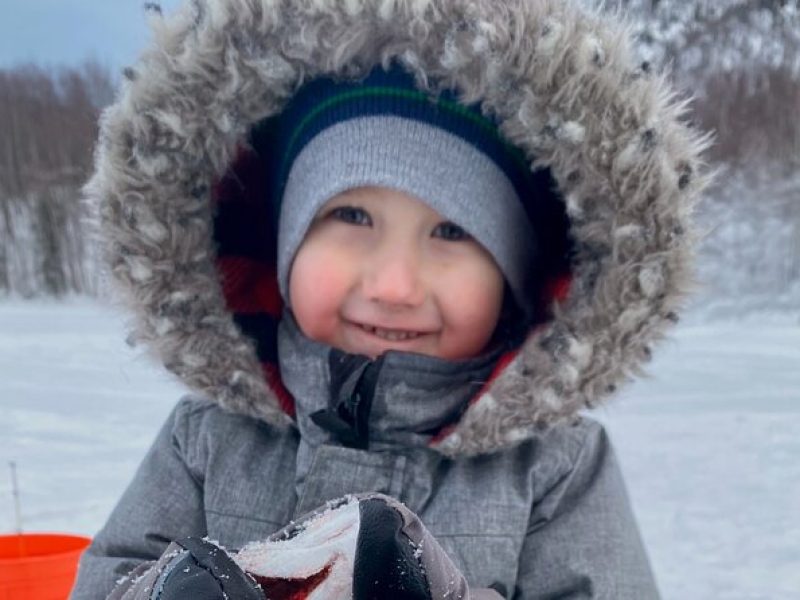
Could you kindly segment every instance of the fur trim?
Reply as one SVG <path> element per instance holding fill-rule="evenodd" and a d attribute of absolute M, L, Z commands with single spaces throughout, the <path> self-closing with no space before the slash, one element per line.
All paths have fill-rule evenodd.
<path fill-rule="evenodd" d="M 646 72 L 632 58 L 624 25 L 561 0 L 196 0 L 170 18 L 153 18 L 155 42 L 128 75 L 119 99 L 104 114 L 95 175 L 86 187 L 89 199 L 96 204 L 107 257 L 117 287 L 135 315 L 135 338 L 148 344 L 168 368 L 192 388 L 216 400 L 225 408 L 281 425 L 289 422 L 264 380 L 252 343 L 239 332 L 226 308 L 214 264 L 210 189 L 232 163 L 236 148 L 253 124 L 279 111 L 299 84 L 322 74 L 361 76 L 377 63 L 395 58 L 415 74 L 420 89 L 457 88 L 467 103 L 482 99 L 484 109 L 500 117 L 503 133 L 539 163 L 551 168 L 566 202 L 577 251 L 573 285 L 552 322 L 530 336 L 517 357 L 437 448 L 451 456 L 487 453 L 527 438 L 536 427 L 568 419 L 610 395 L 650 358 L 650 347 L 673 321 L 691 279 L 692 208 L 710 178 L 700 156 L 709 141 L 683 123 L 687 103 L 678 101 L 662 76 Z"/>

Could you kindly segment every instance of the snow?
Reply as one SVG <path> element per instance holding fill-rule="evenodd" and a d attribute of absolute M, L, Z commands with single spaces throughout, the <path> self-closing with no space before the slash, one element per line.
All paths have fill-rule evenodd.
<path fill-rule="evenodd" d="M 63 304 L 44 302 L 0 302 L 0 407 L 3 417 L 0 421 L 0 532 L 14 529 L 7 461 L 16 460 L 21 495 L 23 527 L 29 530 L 66 530 L 90 535 L 102 524 L 175 401 L 182 394 L 181 387 L 151 363 L 125 346 L 123 321 L 119 313 L 87 301 L 74 300 Z"/>
<path fill-rule="evenodd" d="M 688 318 L 656 352 L 650 377 L 629 387 L 608 407 L 593 413 L 607 424 L 620 457 L 635 511 L 665 600 L 743 600 L 800 598 L 800 417 L 800 319 L 773 313 L 732 320 Z M 143 355 L 125 346 L 123 320 L 118 312 L 92 301 L 74 299 L 67 302 L 0 301 L 0 533 L 14 530 L 14 512 L 8 461 L 17 461 L 24 529 L 31 531 L 60 530 L 91 535 L 101 526 L 173 404 L 183 394 L 183 387 Z"/>
<path fill-rule="evenodd" d="M 800 425 L 800 320 L 778 319 L 774 313 L 762 322 L 721 322 L 684 326 L 660 349 L 650 369 L 653 378 L 628 388 L 613 405 L 597 414 L 607 425 L 618 450 L 640 525 L 665 598 L 685 599 L 746 600 L 800 598 Z"/>

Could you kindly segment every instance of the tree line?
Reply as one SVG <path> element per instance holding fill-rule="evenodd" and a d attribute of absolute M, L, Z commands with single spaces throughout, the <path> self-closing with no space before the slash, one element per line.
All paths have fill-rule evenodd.
<path fill-rule="evenodd" d="M 607 10 L 621 9 L 630 17 L 643 63 L 654 70 L 668 69 L 680 87 L 693 95 L 692 117 L 702 129 L 714 131 L 716 140 L 709 159 L 729 170 L 713 191 L 704 213 L 710 228 L 702 251 L 714 260 L 736 255 L 747 257 L 751 271 L 765 280 L 760 285 L 779 290 L 800 283 L 800 134 L 800 11 L 797 0 L 616 0 L 606 0 Z M 90 175 L 99 114 L 113 98 L 116 80 L 109 70 L 92 61 L 79 66 L 47 69 L 30 64 L 0 71 L 0 291 L 24 296 L 98 293 L 98 279 L 80 189 Z M 773 227 L 770 244 L 758 243 L 765 226 Z M 720 285 L 738 281 L 721 268 Z"/>
<path fill-rule="evenodd" d="M 41 295 L 60 296 L 69 293 L 94 293 L 97 288 L 96 274 L 91 266 L 91 245 L 87 239 L 86 212 L 81 202 L 81 188 L 91 173 L 93 149 L 98 132 L 98 119 L 101 109 L 112 100 L 114 83 L 108 70 L 92 61 L 78 67 L 47 69 L 33 65 L 26 65 L 0 71 L 0 215 L 0 291 L 11 292 L 26 297 Z"/>
<path fill-rule="evenodd" d="M 724 169 L 700 214 L 706 232 L 701 251 L 702 278 L 717 296 L 763 295 L 776 305 L 800 304 L 800 119 L 796 118 L 800 108 L 800 3 L 796 0 L 618 0 L 635 17 L 637 36 L 643 57 L 670 71 L 675 80 L 695 97 L 692 117 L 705 129 L 714 132 L 715 140 L 709 158 Z"/>

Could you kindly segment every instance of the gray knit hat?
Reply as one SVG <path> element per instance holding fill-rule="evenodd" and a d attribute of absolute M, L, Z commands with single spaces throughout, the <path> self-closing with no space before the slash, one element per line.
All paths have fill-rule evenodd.
<path fill-rule="evenodd" d="M 288 281 L 292 261 L 316 213 L 332 196 L 360 186 L 380 186 L 402 191 L 416 197 L 465 230 L 487 249 L 495 260 L 508 283 L 518 306 L 527 314 L 532 308 L 530 273 L 537 256 L 537 237 L 533 222 L 539 205 L 552 201 L 554 194 L 550 179 L 533 174 L 521 154 L 503 140 L 493 123 L 476 108 L 465 107 L 447 93 L 435 99 L 417 90 L 409 76 L 397 67 L 386 72 L 378 66 L 363 82 L 314 81 L 299 92 L 280 117 L 279 135 L 280 159 L 274 173 L 274 196 L 278 213 L 278 280 L 282 296 L 290 305 Z"/>

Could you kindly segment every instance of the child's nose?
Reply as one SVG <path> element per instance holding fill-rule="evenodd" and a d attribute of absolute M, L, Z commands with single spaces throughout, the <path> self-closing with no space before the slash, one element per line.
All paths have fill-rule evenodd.
<path fill-rule="evenodd" d="M 392 305 L 416 306 L 422 303 L 425 293 L 420 271 L 420 263 L 419 258 L 413 250 L 390 248 L 384 248 L 374 253 L 369 262 L 362 279 L 362 290 L 369 300 Z"/>

